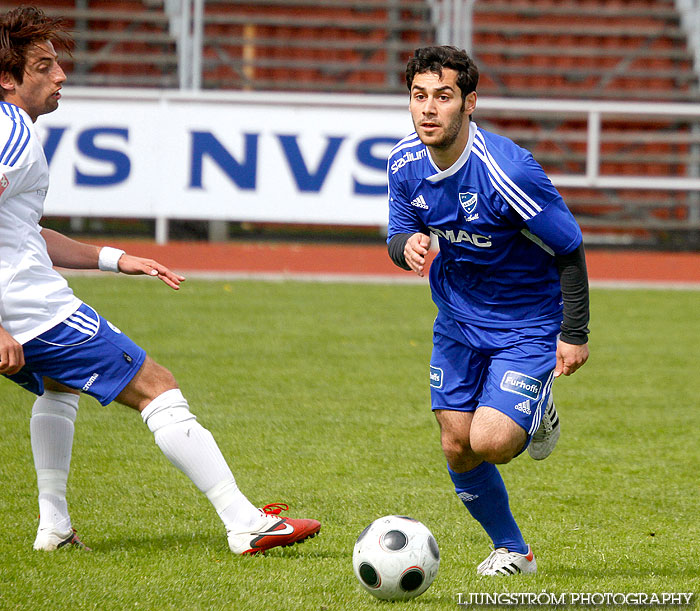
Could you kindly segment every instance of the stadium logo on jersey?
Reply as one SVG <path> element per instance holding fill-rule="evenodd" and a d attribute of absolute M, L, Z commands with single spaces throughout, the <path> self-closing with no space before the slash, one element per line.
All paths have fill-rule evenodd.
<path fill-rule="evenodd" d="M 443 370 L 439 368 L 435 367 L 431 365 L 430 368 L 430 386 L 436 388 L 442 388 L 443 382 Z"/>
<path fill-rule="evenodd" d="M 4 191 L 9 185 L 9 181 L 3 173 L 1 176 L 0 174 L 0 196 Z"/>
<path fill-rule="evenodd" d="M 510 392 L 535 400 L 539 397 L 542 386 L 542 382 L 537 379 L 515 371 L 506 371 L 500 383 L 500 388 L 505 391 Z"/>
<path fill-rule="evenodd" d="M 527 415 L 531 415 L 530 400 L 528 399 L 524 401 L 515 405 L 514 408 L 515 409 Z"/>
<path fill-rule="evenodd" d="M 452 243 L 470 243 L 479 248 L 488 248 L 492 246 L 491 236 L 485 236 L 478 234 L 473 234 L 463 230 L 456 231 L 452 230 L 441 230 L 433 227 L 429 227 L 430 231 L 434 232 L 435 234 Z"/>
<path fill-rule="evenodd" d="M 422 194 L 417 197 L 410 202 L 412 206 L 417 207 L 423 209 L 427 209 L 429 208 Z"/>
<path fill-rule="evenodd" d="M 427 150 L 424 148 L 416 152 L 408 150 L 400 157 L 393 162 L 390 169 L 393 175 L 401 168 L 407 164 L 424 158 L 427 154 Z"/>
<path fill-rule="evenodd" d="M 459 198 L 460 204 L 467 215 L 472 215 L 476 209 L 478 197 L 477 193 L 466 192 L 462 193 L 460 191 Z"/>

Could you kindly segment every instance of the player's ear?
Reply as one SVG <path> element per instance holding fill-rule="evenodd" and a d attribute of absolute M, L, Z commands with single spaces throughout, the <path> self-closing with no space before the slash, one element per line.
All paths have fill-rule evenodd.
<path fill-rule="evenodd" d="M 4 94 L 14 91 L 16 86 L 16 82 L 13 76 L 9 72 L 3 71 L 0 74 L 0 87 L 2 90 L 0 93 L 4 98 Z"/>
<path fill-rule="evenodd" d="M 466 95 L 464 102 L 464 112 L 469 116 L 475 111 L 476 107 L 477 97 L 477 92 L 473 91 Z"/>

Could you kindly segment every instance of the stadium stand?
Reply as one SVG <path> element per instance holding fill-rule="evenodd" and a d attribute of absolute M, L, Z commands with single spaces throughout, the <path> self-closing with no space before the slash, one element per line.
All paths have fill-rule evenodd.
<path fill-rule="evenodd" d="M 580 0 L 576 1 L 544 0 L 491 0 L 474 4 L 473 47 L 475 57 L 485 76 L 480 85 L 482 95 L 525 97 L 564 97 L 606 99 L 631 99 L 667 101 L 698 101 L 698 77 L 693 68 L 692 55 L 687 48 L 686 34 L 672 0 Z"/>
<path fill-rule="evenodd" d="M 434 43 L 434 27 L 431 21 L 429 4 L 422 0 L 336 0 L 331 4 L 315 0 L 267 0 L 263 2 L 245 2 L 241 0 L 207 0 L 204 4 L 202 86 L 206 89 L 304 90 L 309 91 L 380 93 L 403 92 L 403 74 L 406 58 L 414 47 Z M 49 14 L 64 16 L 74 31 L 77 43 L 73 62 L 66 62 L 73 85 L 179 87 L 176 22 L 164 0 L 39 0 L 35 3 Z"/>
<path fill-rule="evenodd" d="M 388 92 L 403 91 L 402 75 L 406 57 L 414 47 L 433 43 L 434 36 L 428 4 L 421 0 L 336 0 L 330 4 L 309 0 L 271 0 L 262 4 L 233 0 L 208 0 L 205 7 L 204 22 L 204 37 L 203 84 L 205 88 L 275 89 L 338 92 Z"/>
<path fill-rule="evenodd" d="M 32 3 L 50 15 L 63 17 L 72 31 L 76 42 L 72 58 L 64 57 L 63 64 L 70 77 L 71 84 L 79 86 L 128 87 L 178 87 L 178 57 L 176 49 L 176 37 L 170 32 L 171 22 L 164 10 L 163 0 L 41 0 Z"/>
<path fill-rule="evenodd" d="M 472 52 L 481 68 L 480 95 L 495 96 L 698 101 L 698 80 L 679 14 L 671 0 L 482 0 L 474 3 Z M 404 93 L 402 73 L 407 57 L 416 46 L 435 43 L 436 30 L 430 0 L 335 0 L 332 4 L 315 0 L 205 0 L 204 5 L 203 60 L 203 87 L 219 89 L 268 89 Z M 37 0 L 49 14 L 64 16 L 74 30 L 77 43 L 72 81 L 80 85 L 177 87 L 177 28 L 164 0 Z"/>

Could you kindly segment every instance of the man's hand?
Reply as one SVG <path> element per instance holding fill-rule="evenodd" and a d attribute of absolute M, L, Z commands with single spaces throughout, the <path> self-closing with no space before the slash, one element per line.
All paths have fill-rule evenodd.
<path fill-rule="evenodd" d="M 585 364 L 589 356 L 589 352 L 587 344 L 577 345 L 567 343 L 559 340 L 556 353 L 556 364 L 554 372 L 554 378 L 558 377 L 562 374 L 568 376 L 572 374 Z"/>
<path fill-rule="evenodd" d="M 4 328 L 0 327 L 0 374 L 4 374 L 9 375 L 17 373 L 23 367 L 25 363 L 22 345 L 17 342 Z"/>
<path fill-rule="evenodd" d="M 414 272 L 422 278 L 424 274 L 425 258 L 429 252 L 430 242 L 430 237 L 422 233 L 414 233 L 408 240 L 404 248 L 404 253 L 405 261 Z"/>
<path fill-rule="evenodd" d="M 175 290 L 179 290 L 179 286 L 185 279 L 185 277 L 174 273 L 168 268 L 153 260 L 129 255 L 125 253 L 119 259 L 118 263 L 119 269 L 123 274 L 136 275 L 142 274 L 159 278 L 167 285 Z"/>

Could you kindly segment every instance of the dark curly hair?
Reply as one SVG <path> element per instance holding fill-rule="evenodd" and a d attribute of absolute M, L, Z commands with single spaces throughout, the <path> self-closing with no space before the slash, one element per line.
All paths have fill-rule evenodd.
<path fill-rule="evenodd" d="M 70 53 L 73 46 L 73 41 L 61 18 L 53 18 L 46 15 L 41 9 L 31 6 L 20 6 L 0 16 L 0 72 L 9 73 L 18 83 L 22 83 L 26 65 L 27 51 L 33 46 L 44 41 L 50 41 Z M 0 98 L 4 94 L 0 88 Z"/>
<path fill-rule="evenodd" d="M 430 72 L 442 76 L 443 68 L 449 68 L 457 71 L 457 84 L 460 89 L 463 103 L 468 94 L 476 90 L 479 77 L 478 68 L 470 57 L 465 51 L 453 46 L 445 45 L 419 48 L 414 51 L 414 55 L 408 61 L 405 74 L 407 87 L 410 93 L 415 75 Z"/>

